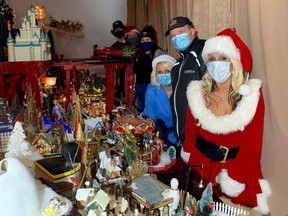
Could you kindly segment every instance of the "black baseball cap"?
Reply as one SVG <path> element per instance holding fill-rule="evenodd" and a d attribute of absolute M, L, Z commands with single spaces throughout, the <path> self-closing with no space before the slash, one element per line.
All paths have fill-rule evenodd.
<path fill-rule="evenodd" d="M 193 23 L 191 22 L 189 18 L 180 16 L 174 18 L 169 22 L 168 29 L 165 34 L 165 36 L 168 36 L 171 30 L 179 27 L 184 27 L 182 26 L 188 25 L 192 27 L 194 27 Z"/>
<path fill-rule="evenodd" d="M 116 28 L 120 28 L 124 30 L 125 28 L 125 26 L 121 20 L 115 20 L 117 21 L 113 22 L 112 27 L 113 28 L 112 31 L 115 31 Z"/>

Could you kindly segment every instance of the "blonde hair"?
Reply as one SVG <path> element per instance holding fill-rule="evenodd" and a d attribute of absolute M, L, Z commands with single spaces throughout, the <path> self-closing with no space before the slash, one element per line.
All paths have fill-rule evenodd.
<path fill-rule="evenodd" d="M 245 81 L 245 74 L 244 72 L 240 61 L 236 59 L 231 58 L 231 63 L 233 67 L 232 69 L 231 76 L 231 83 L 229 91 L 229 96 L 228 100 L 230 105 L 231 105 L 233 110 L 237 107 L 238 102 L 240 101 L 242 97 L 240 93 L 239 92 L 240 87 Z M 204 97 L 210 97 L 209 94 L 217 90 L 217 86 L 215 81 L 213 79 L 210 74 L 206 72 L 203 76 L 202 81 L 203 81 L 203 85 Z"/>
<path fill-rule="evenodd" d="M 156 69 L 158 64 L 162 64 L 165 69 L 170 71 L 170 75 L 171 73 L 171 71 L 174 65 L 170 62 L 166 61 L 160 61 L 162 62 L 158 62 L 153 69 L 151 74 L 150 76 L 151 80 L 151 84 L 155 85 L 159 87 L 160 85 L 160 84 L 157 80 L 157 76 L 158 74 Z"/>

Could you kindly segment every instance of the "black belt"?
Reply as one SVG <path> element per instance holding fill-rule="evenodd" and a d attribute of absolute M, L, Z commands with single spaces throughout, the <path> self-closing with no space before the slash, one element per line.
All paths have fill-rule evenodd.
<path fill-rule="evenodd" d="M 228 148 L 224 146 L 220 146 L 213 143 L 209 142 L 199 135 L 198 134 L 195 144 L 196 148 L 204 155 L 214 161 L 225 162 L 227 161 L 225 160 L 236 158 L 237 153 L 239 152 L 240 146 L 239 146 L 232 148 Z"/>

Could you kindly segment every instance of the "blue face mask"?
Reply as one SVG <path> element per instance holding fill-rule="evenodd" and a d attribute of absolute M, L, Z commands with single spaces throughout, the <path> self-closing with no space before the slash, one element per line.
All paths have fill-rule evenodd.
<path fill-rule="evenodd" d="M 157 81 L 163 86 L 169 86 L 171 83 L 171 74 L 158 74 L 157 77 Z"/>
<path fill-rule="evenodd" d="M 140 45 L 141 48 L 144 52 L 149 51 L 151 50 L 153 45 L 151 41 L 149 42 L 141 42 Z"/>
<path fill-rule="evenodd" d="M 223 83 L 227 80 L 228 80 L 231 75 L 230 68 L 230 62 L 220 61 L 212 61 L 214 62 L 209 62 L 207 65 L 207 70 L 208 72 L 215 81 L 215 82 L 219 83 Z"/>
<path fill-rule="evenodd" d="M 189 33 L 183 33 L 185 34 L 176 35 L 176 36 L 172 38 L 172 42 L 175 48 L 179 50 L 179 51 L 183 51 L 187 49 L 190 46 L 191 42 L 189 39 L 188 34 Z"/>

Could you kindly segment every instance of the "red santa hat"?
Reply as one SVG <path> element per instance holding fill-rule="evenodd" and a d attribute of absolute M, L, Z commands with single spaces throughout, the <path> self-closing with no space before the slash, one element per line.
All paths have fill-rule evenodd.
<path fill-rule="evenodd" d="M 128 33 L 132 31 L 137 33 L 139 36 L 140 34 L 139 28 L 138 30 L 135 26 L 127 26 L 124 32 L 124 36 L 126 37 Z"/>
<path fill-rule="evenodd" d="M 252 63 L 252 58 L 251 53 L 248 47 L 247 46 L 236 33 L 234 29 L 228 28 L 218 33 L 216 37 L 211 38 L 207 40 L 203 49 L 202 54 L 202 58 L 207 61 L 208 55 L 208 54 L 213 53 L 220 53 L 230 58 L 238 59 L 241 63 L 244 71 L 248 73 L 252 72 L 251 71 Z"/>
<path fill-rule="evenodd" d="M 249 49 L 246 44 L 242 41 L 240 37 L 236 34 L 235 29 L 228 28 L 218 33 L 216 37 L 213 37 L 209 39 L 205 42 L 205 45 L 202 52 L 202 57 L 205 62 L 208 58 L 208 54 L 215 53 L 220 53 L 230 58 L 236 59 L 240 61 L 245 72 L 248 73 L 247 79 L 245 84 L 241 85 L 239 92 L 239 93 L 243 95 L 247 95 L 251 93 L 251 88 L 247 85 L 247 81 L 249 77 L 249 73 L 251 72 L 252 64 L 252 58 L 251 53 Z"/>

